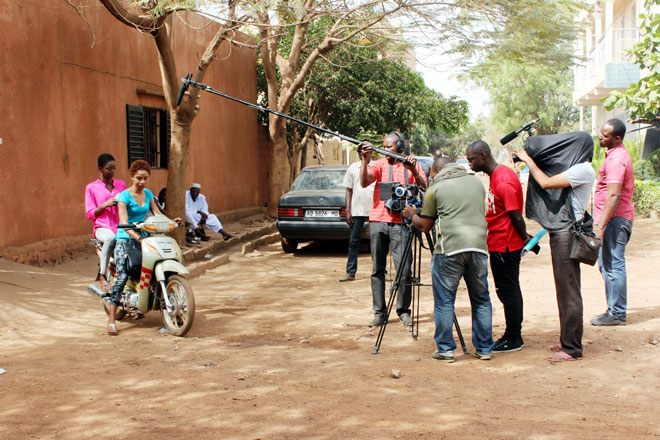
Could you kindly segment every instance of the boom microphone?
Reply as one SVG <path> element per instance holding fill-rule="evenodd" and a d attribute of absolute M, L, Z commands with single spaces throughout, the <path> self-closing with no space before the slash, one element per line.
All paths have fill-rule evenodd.
<path fill-rule="evenodd" d="M 245 105 L 251 108 L 273 114 L 325 133 L 339 138 L 349 142 L 355 144 L 360 148 L 362 141 L 349 137 L 295 118 L 287 114 L 275 111 L 228 95 L 218 91 L 207 85 L 192 80 L 192 73 L 188 73 L 185 78 L 182 78 L 183 85 L 181 86 L 177 100 L 177 105 L 179 104 L 188 86 L 191 86 Z M 391 158 L 398 162 L 405 164 L 410 164 L 403 155 L 397 154 L 387 150 L 372 146 L 372 150 L 383 155 Z"/>
<path fill-rule="evenodd" d="M 519 133 L 519 132 L 514 130 L 514 131 L 511 132 L 504 137 L 500 139 L 501 146 L 502 145 L 504 145 L 516 138 Z"/>
<path fill-rule="evenodd" d="M 177 97 L 176 104 L 177 108 L 179 106 L 181 102 L 183 97 L 189 86 L 189 82 L 183 81 L 182 86 L 181 86 Z M 185 78 L 189 81 L 192 79 L 192 73 L 188 73 Z"/>
<path fill-rule="evenodd" d="M 501 139 L 500 140 L 501 145 L 504 145 L 516 138 L 522 131 L 530 130 L 532 125 L 539 121 L 541 119 L 539 118 L 536 119 L 525 124 L 519 129 L 511 132 Z"/>

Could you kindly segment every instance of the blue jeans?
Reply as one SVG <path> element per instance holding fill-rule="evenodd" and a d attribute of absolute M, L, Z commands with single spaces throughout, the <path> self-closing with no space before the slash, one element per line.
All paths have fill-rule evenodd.
<path fill-rule="evenodd" d="M 605 229 L 601 248 L 599 254 L 598 265 L 605 283 L 606 296 L 609 313 L 618 319 L 626 321 L 627 293 L 627 281 L 625 261 L 625 249 L 632 232 L 632 221 L 622 217 L 612 217 Z"/>
<path fill-rule="evenodd" d="M 494 343 L 492 336 L 492 308 L 489 295 L 487 278 L 488 272 L 488 256 L 484 253 L 468 251 L 449 256 L 434 254 L 431 261 L 431 267 L 433 284 L 435 332 L 434 338 L 439 352 L 453 352 L 456 347 L 452 331 L 454 319 L 454 307 L 457 289 L 461 278 L 465 280 L 470 300 L 472 312 L 472 342 L 477 351 L 482 354 L 492 354 Z"/>
<path fill-rule="evenodd" d="M 361 237 L 365 226 L 368 222 L 368 216 L 353 216 L 353 224 L 350 228 L 350 236 L 348 248 L 348 256 L 346 268 L 346 273 L 353 276 L 356 274 L 358 265 L 358 255 L 361 242 Z"/>

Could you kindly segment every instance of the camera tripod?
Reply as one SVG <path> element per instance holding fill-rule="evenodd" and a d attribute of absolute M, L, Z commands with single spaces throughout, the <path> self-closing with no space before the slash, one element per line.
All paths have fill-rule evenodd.
<path fill-rule="evenodd" d="M 409 224 L 402 257 L 396 270 L 396 276 L 390 288 L 390 296 L 388 300 L 386 315 L 384 321 L 379 330 L 373 352 L 372 354 L 378 354 L 385 333 L 392 308 L 396 301 L 396 297 L 399 289 L 402 285 L 402 279 L 404 275 L 404 269 L 409 258 L 412 258 L 410 281 L 411 285 L 411 308 L 413 320 L 412 335 L 413 339 L 417 341 L 419 325 L 419 301 L 421 287 L 424 286 L 421 282 L 421 258 L 423 243 L 423 239 L 420 231 L 415 228 L 413 224 Z M 462 349 L 465 354 L 469 354 L 457 319 L 454 313 L 454 323 L 456 330 Z M 425 234 L 430 252 L 433 253 L 435 243 L 431 234 L 427 231 Z"/>

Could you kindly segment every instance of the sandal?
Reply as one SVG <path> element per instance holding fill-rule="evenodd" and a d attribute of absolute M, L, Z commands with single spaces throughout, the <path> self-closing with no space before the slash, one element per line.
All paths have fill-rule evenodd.
<path fill-rule="evenodd" d="M 548 360 L 553 363 L 571 361 L 575 361 L 578 359 L 562 351 L 558 351 L 549 357 Z"/>
<path fill-rule="evenodd" d="M 226 241 L 231 240 L 229 239 L 234 238 L 234 235 L 228 234 L 226 235 L 224 235 L 223 240 Z"/>
<path fill-rule="evenodd" d="M 562 347 L 561 343 L 560 343 L 553 345 L 549 347 L 549 350 L 556 352 L 562 351 Z"/>
<path fill-rule="evenodd" d="M 109 335 L 115 336 L 118 335 L 118 332 L 116 328 L 116 324 L 112 323 L 113 324 L 108 324 L 107 329 L 108 336 Z"/>

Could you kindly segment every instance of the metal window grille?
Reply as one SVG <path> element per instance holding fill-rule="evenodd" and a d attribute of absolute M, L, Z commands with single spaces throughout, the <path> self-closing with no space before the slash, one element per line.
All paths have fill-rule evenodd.
<path fill-rule="evenodd" d="M 154 168 L 161 168 L 166 169 L 168 165 L 169 150 L 171 137 L 169 112 L 163 109 L 150 107 L 126 105 L 128 162 L 129 166 L 134 161 L 140 159 L 147 161 Z"/>

